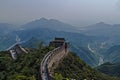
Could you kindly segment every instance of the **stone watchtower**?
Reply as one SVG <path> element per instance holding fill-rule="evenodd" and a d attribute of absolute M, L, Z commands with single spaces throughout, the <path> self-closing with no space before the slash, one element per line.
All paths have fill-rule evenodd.
<path fill-rule="evenodd" d="M 60 47 L 65 44 L 65 45 L 67 48 L 69 44 L 70 43 L 66 42 L 65 38 L 55 38 L 53 42 L 52 40 L 49 45 L 51 46 L 51 45 L 56 47 L 54 48 Z"/>
<path fill-rule="evenodd" d="M 53 42 L 52 40 L 49 45 L 50 46 L 54 46 L 55 48 L 60 47 L 64 45 L 65 46 L 65 50 L 68 51 L 69 47 L 69 42 L 66 42 L 65 38 L 55 38 Z"/>

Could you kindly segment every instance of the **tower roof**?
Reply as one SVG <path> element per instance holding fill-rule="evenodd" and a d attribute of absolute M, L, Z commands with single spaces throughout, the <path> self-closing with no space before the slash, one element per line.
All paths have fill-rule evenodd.
<path fill-rule="evenodd" d="M 55 38 L 55 41 L 65 41 L 65 38 Z"/>

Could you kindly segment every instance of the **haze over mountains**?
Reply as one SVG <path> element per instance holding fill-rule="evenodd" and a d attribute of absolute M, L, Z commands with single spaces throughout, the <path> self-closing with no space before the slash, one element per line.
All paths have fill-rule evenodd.
<path fill-rule="evenodd" d="M 41 18 L 41 19 L 33 21 L 30 22 L 24 25 L 22 25 L 22 28 L 27 29 L 41 28 L 45 28 L 54 30 L 61 31 L 73 32 L 77 32 L 78 31 L 76 27 L 62 22 L 54 19 L 49 19 L 49 20 L 45 18 Z"/>
<path fill-rule="evenodd" d="M 111 37 L 116 36 L 120 36 L 119 32 L 120 28 L 120 24 L 116 24 L 112 25 L 102 22 L 100 22 L 86 27 L 83 27 L 84 30 L 83 33 L 86 33 L 88 35 L 101 36 Z"/>
<path fill-rule="evenodd" d="M 0 34 L 2 37 L 2 34 L 6 34 L 14 30 L 15 26 L 11 24 L 5 23 L 0 23 L 0 30 L 1 34 Z"/>
<path fill-rule="evenodd" d="M 0 39 L 0 50 L 4 50 L 8 48 L 16 42 L 16 36 L 19 36 L 20 40 L 25 42 L 24 45 L 26 47 L 31 47 L 35 45 L 27 45 L 30 44 L 36 44 L 36 42 L 40 40 L 43 41 L 44 41 L 45 44 L 48 44 L 49 41 L 55 37 L 65 37 L 69 42 L 70 40 L 71 46 L 71 50 L 75 52 L 86 62 L 90 65 L 92 66 L 96 66 L 101 64 L 105 62 L 106 62 L 106 56 L 110 54 L 106 52 L 111 47 L 115 45 L 119 45 L 120 43 L 120 36 L 119 32 L 120 30 L 120 26 L 118 25 L 110 25 L 102 22 L 86 27 L 81 28 L 72 26 L 72 25 L 67 24 L 57 20 L 51 19 L 50 20 L 43 18 L 41 18 L 41 19 L 30 22 L 25 24 L 20 27 L 12 29 L 12 27 L 6 24 L 7 25 L 0 24 L 2 26 L 7 26 L 3 31 L 2 28 L 4 27 L 0 27 L 1 32 Z M 119 53 L 116 53 L 116 55 L 118 54 L 119 56 Z M 120 62 L 120 60 L 116 60 L 119 62 Z M 113 55 L 115 54 L 113 53 L 112 53 Z M 109 61 L 111 61 L 110 59 Z M 105 54 L 107 55 L 104 55 Z"/>

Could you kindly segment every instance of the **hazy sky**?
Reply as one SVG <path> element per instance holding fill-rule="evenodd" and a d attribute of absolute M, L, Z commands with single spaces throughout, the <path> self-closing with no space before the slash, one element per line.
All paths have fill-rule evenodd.
<path fill-rule="evenodd" d="M 51 18 L 60 20 L 61 21 L 69 23 L 76 26 L 84 26 L 95 23 L 102 21 L 108 23 L 112 24 L 119 23 L 120 23 L 120 0 L 0 0 L 0 22 L 7 22 L 16 24 L 22 24 L 33 20 L 38 19 L 42 17 L 45 17 L 49 19 Z"/>

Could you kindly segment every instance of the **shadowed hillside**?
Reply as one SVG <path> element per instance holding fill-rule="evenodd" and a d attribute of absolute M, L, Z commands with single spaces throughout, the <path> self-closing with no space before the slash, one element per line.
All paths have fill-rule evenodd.
<path fill-rule="evenodd" d="M 61 62 L 58 67 L 55 71 L 55 73 L 57 73 L 61 74 L 64 78 L 68 78 L 70 79 L 73 78 L 71 79 L 84 80 L 82 79 L 93 80 L 91 79 L 96 80 L 120 80 L 119 78 L 111 77 L 101 73 L 93 69 L 84 62 L 74 53 L 69 53 L 67 57 L 62 61 Z"/>

